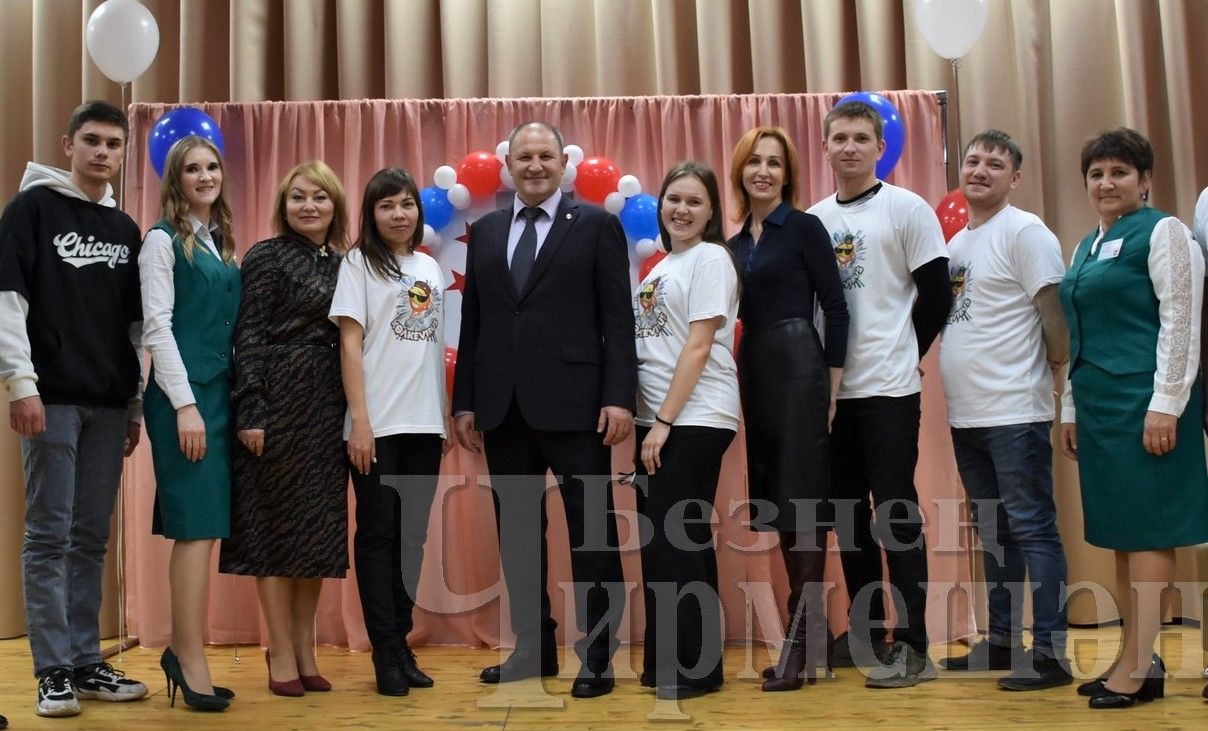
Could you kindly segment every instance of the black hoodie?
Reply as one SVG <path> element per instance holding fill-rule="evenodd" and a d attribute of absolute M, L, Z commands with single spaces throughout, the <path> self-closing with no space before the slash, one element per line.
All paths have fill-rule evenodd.
<path fill-rule="evenodd" d="M 124 407 L 137 392 L 141 366 L 130 338 L 130 325 L 142 319 L 137 261 L 141 235 L 136 224 L 107 197 L 98 204 L 86 199 L 64 171 L 31 164 L 22 183 L 22 191 L 9 203 L 0 219 L 0 292 L 16 292 L 29 307 L 25 323 L 33 369 L 37 377 L 37 390 L 44 403 Z M 21 357 L 20 353 L 4 353 L 6 363 Z M 4 313 L 4 320 L 11 320 L 13 313 Z"/>

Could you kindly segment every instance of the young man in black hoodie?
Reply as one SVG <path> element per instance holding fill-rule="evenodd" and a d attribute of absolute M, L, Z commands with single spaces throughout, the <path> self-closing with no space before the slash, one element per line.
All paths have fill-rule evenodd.
<path fill-rule="evenodd" d="M 70 172 L 29 162 L 18 193 L 0 216 L 0 377 L 8 388 L 12 428 L 20 434 L 26 486 L 26 511 L 23 556 L 25 613 L 38 688 L 35 712 L 46 717 L 79 714 L 78 698 L 120 701 L 144 698 L 147 688 L 101 661 L 98 620 L 106 543 L 124 458 L 138 442 L 141 418 L 139 345 L 142 321 L 137 264 L 140 233 L 132 218 L 116 208 L 111 183 L 122 164 L 129 128 L 121 109 L 94 100 L 75 109 L 62 142 Z"/>

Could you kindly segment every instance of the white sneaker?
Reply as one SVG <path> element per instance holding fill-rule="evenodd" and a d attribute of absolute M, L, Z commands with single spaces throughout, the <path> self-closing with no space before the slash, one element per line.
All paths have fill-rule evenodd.
<path fill-rule="evenodd" d="M 38 687 L 35 711 L 38 716 L 54 717 L 71 716 L 78 715 L 81 711 L 74 689 L 70 672 L 61 668 L 52 670 L 40 677 Z"/>
<path fill-rule="evenodd" d="M 77 669 L 74 674 L 74 683 L 77 696 L 82 699 L 88 699 L 121 702 L 141 699 L 147 695 L 148 689 L 143 683 L 126 678 L 124 672 L 114 669 L 109 663 L 102 663 Z"/>

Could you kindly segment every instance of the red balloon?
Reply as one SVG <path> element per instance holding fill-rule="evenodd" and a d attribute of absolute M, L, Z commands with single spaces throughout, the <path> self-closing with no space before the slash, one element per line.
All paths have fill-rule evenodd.
<path fill-rule="evenodd" d="M 466 186 L 472 196 L 477 197 L 487 196 L 497 191 L 501 184 L 500 175 L 502 164 L 493 152 L 477 151 L 468 154 L 464 157 L 459 166 L 457 176 L 457 182 Z"/>
<path fill-rule="evenodd" d="M 936 211 L 943 233 L 946 242 L 950 241 L 952 237 L 966 226 L 969 222 L 968 203 L 960 189 L 956 188 L 947 193 L 937 206 Z"/>
<path fill-rule="evenodd" d="M 454 378 L 457 356 L 457 349 L 450 347 L 445 347 L 446 385 L 449 399 L 452 400 Z"/>
<path fill-rule="evenodd" d="M 661 249 L 645 259 L 639 266 L 639 281 L 644 280 L 657 263 L 667 256 L 667 252 Z"/>
<path fill-rule="evenodd" d="M 429 256 L 433 256 L 431 249 L 426 245 L 421 245 L 416 248 L 416 251 L 423 253 Z"/>
<path fill-rule="evenodd" d="M 590 157 L 583 160 L 577 167 L 577 173 L 575 181 L 575 189 L 579 196 L 598 205 L 602 205 L 607 195 L 617 190 L 617 185 L 621 176 L 621 172 L 611 160 L 603 157 Z"/>
<path fill-rule="evenodd" d="M 739 351 L 743 328 L 742 320 L 738 318 L 735 322 L 734 336 L 733 355 L 737 358 Z"/>

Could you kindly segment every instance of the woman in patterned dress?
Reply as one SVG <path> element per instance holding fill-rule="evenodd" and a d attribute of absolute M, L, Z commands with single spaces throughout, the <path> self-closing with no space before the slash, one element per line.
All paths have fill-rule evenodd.
<path fill-rule="evenodd" d="M 1063 397 L 1061 444 L 1065 456 L 1078 461 L 1086 542 L 1114 550 L 1117 579 L 1116 596 L 1122 619 L 1122 650 L 1106 677 L 1079 685 L 1078 693 L 1090 696 L 1090 708 L 1118 708 L 1163 697 L 1165 668 L 1152 649 L 1161 624 L 1160 602 L 1154 592 L 1174 584 L 1176 547 L 1208 542 L 1208 478 L 1202 429 L 1203 404 L 1198 364 L 1204 258 L 1186 227 L 1174 217 L 1147 206 L 1154 158 L 1149 140 L 1133 130 L 1120 127 L 1088 141 L 1081 152 L 1081 168 L 1089 200 L 1099 225 L 1079 243 L 1059 290 L 1071 334 L 1069 385 Z"/>
<path fill-rule="evenodd" d="M 277 695 L 300 696 L 306 691 L 329 691 L 332 685 L 319 674 L 314 658 L 314 617 L 323 578 L 343 578 L 347 569 L 347 500 L 348 468 L 342 436 L 345 402 L 341 383 L 337 328 L 328 318 L 342 256 L 347 244 L 348 216 L 343 188 L 331 169 L 319 160 L 299 165 L 286 175 L 277 193 L 273 222 L 276 237 L 257 243 L 244 258 L 242 298 L 235 333 L 236 384 L 233 397 L 238 440 L 244 446 L 235 449 L 231 536 L 222 546 L 220 568 L 223 572 L 256 576 L 258 593 L 268 628 L 269 687 Z"/>

